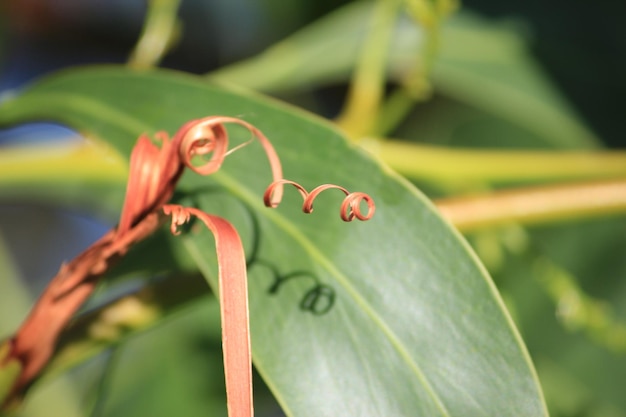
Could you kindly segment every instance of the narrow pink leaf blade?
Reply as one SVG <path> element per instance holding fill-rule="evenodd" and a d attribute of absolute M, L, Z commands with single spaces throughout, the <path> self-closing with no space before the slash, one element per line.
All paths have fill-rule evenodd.
<path fill-rule="evenodd" d="M 221 313 L 222 335 L 228 410 L 229 417 L 253 417 L 251 363 L 247 279 L 245 256 L 240 238 L 235 228 L 227 221 L 219 217 L 210 215 L 193 208 L 187 208 L 191 213 L 203 221 L 215 236 L 219 270 L 219 285 Z"/>

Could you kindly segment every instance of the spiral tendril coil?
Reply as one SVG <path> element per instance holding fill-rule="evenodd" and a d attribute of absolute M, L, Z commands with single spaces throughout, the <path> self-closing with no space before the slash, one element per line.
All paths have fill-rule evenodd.
<path fill-rule="evenodd" d="M 275 208 L 279 205 L 274 197 L 274 193 L 276 189 L 286 184 L 291 185 L 297 189 L 303 198 L 303 203 L 302 208 L 303 212 L 308 214 L 313 212 L 313 203 L 316 197 L 322 192 L 329 189 L 336 189 L 340 190 L 346 195 L 340 207 L 340 215 L 343 221 L 348 222 L 356 219 L 363 221 L 371 219 L 375 211 L 375 205 L 373 200 L 368 194 L 361 192 L 350 192 L 346 189 L 340 186 L 332 184 L 324 184 L 314 188 L 310 193 L 301 185 L 293 181 L 284 179 L 280 179 L 273 182 L 267 187 L 264 196 L 264 202 L 267 207 Z M 367 209 L 364 213 L 361 206 L 362 201 L 366 203 Z"/>

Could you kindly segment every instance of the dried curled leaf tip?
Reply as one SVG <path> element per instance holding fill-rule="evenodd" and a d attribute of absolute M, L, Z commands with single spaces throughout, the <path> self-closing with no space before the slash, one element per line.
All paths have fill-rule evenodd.
<path fill-rule="evenodd" d="M 179 226 L 183 225 L 189 221 L 191 217 L 191 213 L 190 210 L 182 206 L 176 205 L 163 205 L 163 211 L 165 215 L 171 216 L 171 223 L 170 230 L 173 235 L 179 235 L 180 231 L 178 229 Z"/>
<path fill-rule="evenodd" d="M 304 213 L 313 213 L 313 203 L 316 197 L 322 192 L 328 189 L 337 189 L 342 191 L 346 196 L 343 201 L 340 208 L 340 215 L 343 221 L 349 222 L 356 218 L 362 221 L 371 219 L 375 212 L 375 205 L 373 199 L 367 194 L 360 192 L 351 193 L 343 187 L 332 184 L 324 184 L 314 188 L 310 193 L 302 186 L 296 182 L 284 179 L 280 179 L 275 181 L 268 186 L 264 194 L 264 202 L 267 207 L 274 208 L 278 206 L 274 194 L 277 188 L 287 184 L 294 186 L 299 192 L 303 198 L 303 202 L 302 209 Z M 361 207 L 362 202 L 366 203 L 367 209 L 364 213 Z"/>
<path fill-rule="evenodd" d="M 229 123 L 239 125 L 249 130 L 253 138 L 257 138 L 263 147 L 270 164 L 273 180 L 282 179 L 282 170 L 278 156 L 268 139 L 254 126 L 240 119 L 224 116 L 212 116 L 191 121 L 182 126 L 171 140 L 165 132 L 157 132 L 154 143 L 145 135 L 141 135 L 131 155 L 129 178 L 124 205 L 118 228 L 118 234 L 123 235 L 147 213 L 158 209 L 172 198 L 177 181 L 186 167 L 201 175 L 209 175 L 219 170 L 227 155 L 251 142 L 248 141 L 229 150 L 229 136 L 224 124 Z M 282 192 L 276 192 L 275 199 L 280 200 Z"/>

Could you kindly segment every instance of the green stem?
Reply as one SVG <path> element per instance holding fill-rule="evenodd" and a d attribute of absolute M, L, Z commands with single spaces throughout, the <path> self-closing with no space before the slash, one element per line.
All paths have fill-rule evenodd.
<path fill-rule="evenodd" d="M 626 152 L 574 151 L 516 151 L 455 149 L 391 140 L 364 142 L 364 147 L 381 157 L 399 172 L 412 179 L 432 182 L 443 188 L 461 188 L 478 184 L 565 181 L 620 180 L 612 183 L 574 185 L 573 191 L 566 186 L 504 192 L 495 195 L 441 201 L 456 213 L 453 221 L 463 230 L 489 226 L 509 222 L 532 223 L 554 221 L 562 217 L 583 217 L 624 211 L 624 202 L 620 196 L 626 196 L 626 192 L 612 192 L 626 177 Z M 90 145 L 83 145 L 90 149 L 70 148 L 45 162 L 45 155 L 31 152 L 17 153 L 7 150 L 0 153 L 0 175 L 0 190 L 15 187 L 26 190 L 33 186 L 41 188 L 49 184 L 71 183 L 80 177 L 82 182 L 77 192 L 88 186 L 93 187 L 106 178 L 110 184 L 124 185 L 125 164 L 113 161 L 110 154 L 101 154 Z M 95 169 L 105 163 L 109 164 L 107 170 Z M 106 177 L 98 177 L 105 171 Z"/>
<path fill-rule="evenodd" d="M 48 145 L 26 146 L 0 149 L 0 186 L 20 186 L 35 182 L 44 182 L 52 184 L 61 180 L 74 178 L 83 181 L 98 181 L 104 183 L 125 183 L 128 173 L 128 161 L 103 141 L 82 141 L 67 143 L 56 143 Z"/>
<path fill-rule="evenodd" d="M 626 213 L 626 179 L 612 181 L 539 187 L 502 191 L 486 195 L 443 199 L 435 202 L 441 213 L 445 217 L 459 230 L 463 232 L 515 223 L 520 223 L 525 225 L 547 223 L 619 213 Z"/>
<path fill-rule="evenodd" d="M 177 34 L 178 25 L 177 16 L 177 11 L 181 0 L 149 0 L 147 14 L 142 31 L 142 33 L 129 58 L 128 65 L 134 68 L 141 69 L 147 69 L 158 65 L 161 60 L 172 44 Z"/>
<path fill-rule="evenodd" d="M 372 140 L 361 144 L 368 150 L 379 157 L 400 173 L 414 180 L 431 181 L 441 186 L 463 186 L 488 183 L 509 183 L 606 179 L 626 178 L 626 151 L 546 151 L 524 150 L 481 150 L 441 147 L 393 140 Z"/>
<path fill-rule="evenodd" d="M 400 0 L 378 0 L 372 16 L 371 27 L 362 49 L 362 53 L 358 61 L 344 108 L 337 120 L 337 124 L 351 136 L 356 138 L 361 137 L 371 132 L 376 120 L 384 93 L 384 89 L 386 78 L 385 70 L 387 65 L 386 60 L 395 22 L 401 2 Z"/>
<path fill-rule="evenodd" d="M 416 54 L 415 61 L 410 67 L 407 73 L 401 79 L 401 86 L 397 88 L 381 106 L 373 132 L 374 136 L 385 136 L 394 130 L 397 126 L 408 114 L 416 103 L 428 100 L 432 94 L 431 75 L 440 47 L 440 37 L 441 25 L 445 18 L 458 7 L 454 0 L 437 0 L 433 3 L 429 0 L 405 0 L 408 12 L 420 27 L 423 35 L 423 42 L 419 45 L 420 51 Z"/>
<path fill-rule="evenodd" d="M 377 120 L 376 125 L 373 129 L 373 135 L 377 137 L 383 137 L 394 130 L 405 118 L 413 108 L 417 101 L 414 95 L 405 87 L 397 87 L 390 95 L 381 106 Z"/>
<path fill-rule="evenodd" d="M 407 0 L 408 12 L 420 27 L 423 32 L 424 40 L 420 46 L 421 50 L 417 56 L 418 60 L 411 67 L 409 74 L 405 78 L 403 85 L 409 93 L 416 101 L 426 99 L 430 94 L 431 89 L 429 80 L 431 73 L 439 47 L 439 35 L 441 22 L 445 16 L 440 14 L 436 5 L 429 0 Z"/>

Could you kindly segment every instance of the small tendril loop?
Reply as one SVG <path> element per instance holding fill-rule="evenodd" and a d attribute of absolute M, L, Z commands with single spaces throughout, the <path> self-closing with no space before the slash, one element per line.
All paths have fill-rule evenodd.
<path fill-rule="evenodd" d="M 270 142 L 259 129 L 241 119 L 225 116 L 212 116 L 188 122 L 178 132 L 173 141 L 178 146 L 180 161 L 195 172 L 201 175 L 209 175 L 219 170 L 226 156 L 227 156 L 252 142 L 255 138 L 259 141 L 265 152 L 270 164 L 273 180 L 276 181 L 282 178 L 282 170 L 279 158 Z M 228 132 L 223 124 L 229 123 L 245 127 L 253 136 L 247 141 L 228 150 Z M 191 161 L 196 155 L 205 157 L 210 154 L 211 158 L 200 164 L 195 164 Z M 277 205 L 282 195 L 282 187 L 278 187 L 273 195 L 272 200 Z"/>
<path fill-rule="evenodd" d="M 369 220 L 374 215 L 375 209 L 375 204 L 372 198 L 368 194 L 360 192 L 351 193 L 346 189 L 340 186 L 332 184 L 324 184 L 317 187 L 309 193 L 306 189 L 299 184 L 293 181 L 283 179 L 275 181 L 268 186 L 264 194 L 264 202 L 267 207 L 274 208 L 279 205 L 273 198 L 276 187 L 281 187 L 286 184 L 294 186 L 299 192 L 303 198 L 303 203 L 302 208 L 303 212 L 308 214 L 313 212 L 313 203 L 315 199 L 322 192 L 328 189 L 338 189 L 346 195 L 340 207 L 340 215 L 343 221 L 350 222 L 355 218 L 362 221 Z M 360 206 L 363 201 L 367 204 L 367 211 L 364 213 Z"/>
<path fill-rule="evenodd" d="M 195 172 L 201 175 L 209 175 L 219 170 L 228 152 L 228 135 L 225 128 L 217 118 L 208 118 L 204 120 L 191 122 L 181 128 L 178 139 L 180 141 L 179 148 L 179 156 L 181 161 L 188 167 Z M 194 156 L 205 156 L 211 154 L 210 160 L 204 160 L 202 164 L 196 165 L 191 161 Z"/>
<path fill-rule="evenodd" d="M 361 192 L 355 192 L 347 195 L 341 206 L 341 216 L 344 221 L 348 222 L 356 218 L 361 221 L 365 221 L 371 219 L 375 212 L 375 204 L 372 198 L 368 194 Z M 361 206 L 361 202 L 365 202 L 367 206 L 367 212 L 363 213 Z"/>

